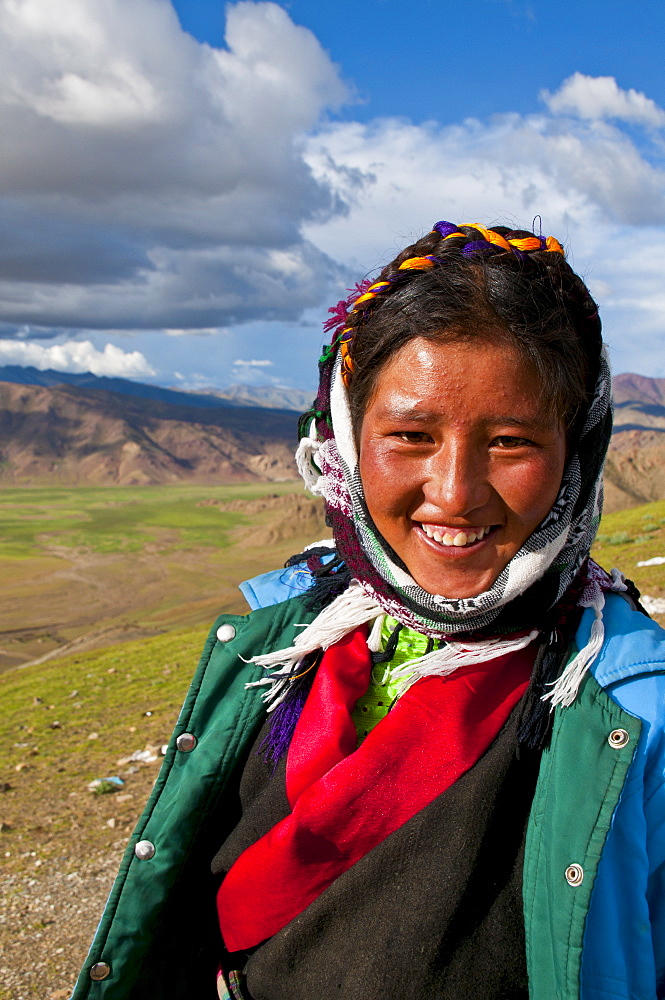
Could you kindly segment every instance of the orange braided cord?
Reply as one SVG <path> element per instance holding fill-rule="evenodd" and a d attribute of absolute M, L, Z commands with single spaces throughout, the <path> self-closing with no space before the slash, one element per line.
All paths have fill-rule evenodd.
<path fill-rule="evenodd" d="M 478 224 L 470 224 L 481 233 L 487 242 L 494 244 L 506 250 L 511 250 L 511 247 L 507 240 L 502 236 L 494 231 Z"/>
<path fill-rule="evenodd" d="M 359 305 L 365 302 L 370 301 L 375 298 L 379 291 L 391 284 L 387 281 L 378 282 L 370 286 L 365 293 L 355 300 L 353 307 L 353 311 L 355 311 Z"/>
<path fill-rule="evenodd" d="M 552 236 L 546 237 L 546 247 L 548 251 L 557 252 L 565 256 L 565 252 L 563 248 L 557 239 Z"/>
<path fill-rule="evenodd" d="M 399 269 L 426 269 L 433 268 L 435 265 L 433 261 L 428 257 L 413 257 L 415 258 L 410 258 L 404 261 L 399 265 Z"/>
<path fill-rule="evenodd" d="M 340 350 L 342 363 L 341 370 L 342 381 L 347 389 L 349 385 L 353 371 L 353 363 L 349 354 L 349 349 L 346 344 L 342 344 Z"/>
<path fill-rule="evenodd" d="M 541 241 L 536 237 L 526 237 L 528 238 L 514 239 L 508 241 L 511 247 L 523 251 L 542 249 Z"/>
<path fill-rule="evenodd" d="M 353 328 L 347 327 L 341 333 L 339 343 L 339 347 L 342 365 L 341 370 L 342 379 L 345 387 L 348 387 L 353 370 L 353 362 L 350 355 L 350 344 L 352 340 L 353 332 Z"/>

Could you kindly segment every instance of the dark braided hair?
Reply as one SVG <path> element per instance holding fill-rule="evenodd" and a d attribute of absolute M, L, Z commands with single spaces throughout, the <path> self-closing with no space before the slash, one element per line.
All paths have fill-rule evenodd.
<path fill-rule="evenodd" d="M 504 338 L 512 342 L 534 370 L 541 385 L 548 387 L 542 401 L 545 411 L 561 419 L 574 438 L 576 416 L 584 409 L 597 373 L 597 362 L 601 346 L 601 326 L 596 305 L 585 286 L 566 261 L 560 247 L 529 232 L 496 227 L 492 230 L 471 226 L 454 227 L 439 223 L 431 232 L 399 254 L 381 273 L 369 292 L 359 298 L 349 314 L 343 334 L 348 365 L 347 384 L 356 438 L 381 370 L 402 346 L 416 337 L 433 340 Z M 502 244 L 490 243 L 485 234 L 501 238 Z M 427 262 L 427 266 L 412 266 L 411 262 Z M 526 244 L 533 249 L 519 249 Z"/>

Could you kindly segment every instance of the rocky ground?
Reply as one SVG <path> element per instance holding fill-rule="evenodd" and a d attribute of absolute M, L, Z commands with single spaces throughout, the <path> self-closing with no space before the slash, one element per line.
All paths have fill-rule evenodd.
<path fill-rule="evenodd" d="M 89 857 L 59 857 L 47 862 L 33 861 L 33 870 L 6 875 L 0 883 L 0 1000 L 66 1000 L 70 996 L 117 869 L 124 845 L 124 839 L 113 844 L 112 848 Z M 30 864 L 30 851 L 25 863 Z"/>
<path fill-rule="evenodd" d="M 204 637 L 197 628 L 127 643 L 0 675 L 0 733 L 3 738 L 0 790 L 0 1000 L 67 1000 L 87 952 L 122 854 L 159 772 L 164 746 L 168 741 Z"/>

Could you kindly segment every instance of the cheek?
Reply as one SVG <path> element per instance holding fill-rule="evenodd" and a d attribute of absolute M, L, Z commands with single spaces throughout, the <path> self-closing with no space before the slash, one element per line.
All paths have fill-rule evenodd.
<path fill-rule="evenodd" d="M 542 520 L 551 508 L 558 494 L 564 469 L 564 455 L 553 455 L 543 457 L 527 464 L 519 469 L 508 470 L 499 489 L 507 505 L 522 519 L 534 527 Z"/>
<path fill-rule="evenodd" d="M 394 482 L 394 476 L 390 474 L 389 463 L 381 452 L 369 445 L 365 445 L 360 455 L 359 469 L 366 501 L 371 515 L 375 517 L 391 498 L 391 486 Z"/>
<path fill-rule="evenodd" d="M 408 468 L 392 451 L 381 442 L 370 441 L 364 443 L 360 456 L 359 469 L 365 496 L 371 516 L 376 520 L 400 512 L 413 487 L 413 469 Z"/>

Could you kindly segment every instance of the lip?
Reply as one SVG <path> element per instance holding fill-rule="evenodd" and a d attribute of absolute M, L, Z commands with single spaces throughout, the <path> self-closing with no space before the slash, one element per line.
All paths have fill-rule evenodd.
<path fill-rule="evenodd" d="M 423 528 L 423 523 L 427 523 L 429 527 L 434 527 L 433 522 L 420 522 L 414 521 L 413 523 L 418 537 L 433 551 L 447 557 L 458 558 L 476 553 L 486 547 L 487 543 L 495 534 L 499 526 L 491 524 L 484 537 L 462 546 L 450 545 L 444 545 L 428 535 Z M 451 534 L 460 532 L 473 533 L 475 528 L 489 527 L 485 525 L 472 526 L 467 524 L 463 526 L 437 525 L 443 532 Z"/>

